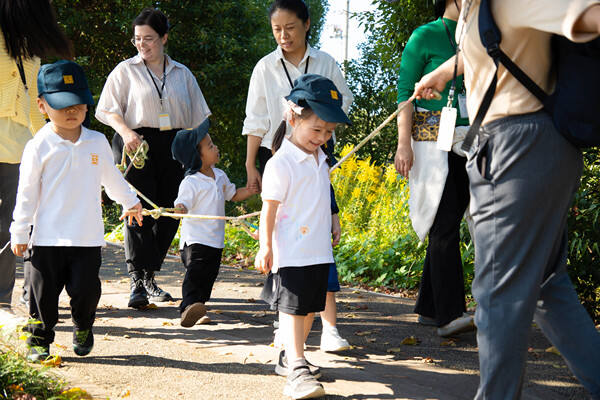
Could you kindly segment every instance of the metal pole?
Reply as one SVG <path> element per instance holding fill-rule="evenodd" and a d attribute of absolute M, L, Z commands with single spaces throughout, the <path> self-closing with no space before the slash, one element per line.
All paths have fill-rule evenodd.
<path fill-rule="evenodd" d="M 348 55 L 349 33 L 349 23 L 350 15 L 349 17 L 350 11 L 350 0 L 347 0 L 346 13 L 346 25 L 345 40 L 345 44 L 344 65 L 344 73 L 346 73 L 347 66 L 348 62 Z"/>

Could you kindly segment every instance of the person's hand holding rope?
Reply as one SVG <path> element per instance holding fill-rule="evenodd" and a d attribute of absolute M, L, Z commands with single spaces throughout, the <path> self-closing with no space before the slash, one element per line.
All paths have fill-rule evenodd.
<path fill-rule="evenodd" d="M 138 225 L 142 226 L 143 215 L 142 214 L 142 206 L 140 201 L 136 205 L 126 211 L 125 209 L 119 219 L 121 221 L 127 217 L 128 219 L 128 224 L 132 226 L 133 218 L 137 221 Z"/>

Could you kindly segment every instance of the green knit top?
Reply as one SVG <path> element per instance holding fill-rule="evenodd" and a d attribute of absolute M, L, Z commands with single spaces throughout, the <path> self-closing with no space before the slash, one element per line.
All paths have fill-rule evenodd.
<path fill-rule="evenodd" d="M 408 99 L 414 91 L 415 84 L 426 74 L 434 70 L 456 53 L 443 23 L 444 21 L 454 41 L 457 22 L 446 18 L 439 18 L 434 21 L 419 27 L 413 32 L 406 45 L 402 55 L 398 81 L 398 94 L 397 99 L 399 103 Z M 446 104 L 451 82 L 448 83 L 442 94 L 442 100 L 423 100 L 415 101 L 416 105 L 428 110 L 441 110 Z M 455 97 L 453 104 L 458 110 L 458 93 L 463 92 L 463 76 L 459 75 L 457 79 Z M 456 126 L 464 126 L 469 124 L 468 118 L 460 118 L 459 111 Z"/>

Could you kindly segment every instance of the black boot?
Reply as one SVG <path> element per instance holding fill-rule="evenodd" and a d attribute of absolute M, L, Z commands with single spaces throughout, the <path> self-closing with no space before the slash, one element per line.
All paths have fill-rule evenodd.
<path fill-rule="evenodd" d="M 144 279 L 143 281 L 144 287 L 151 301 L 161 302 L 172 301 L 173 299 L 169 293 L 164 291 L 158 287 L 155 281 L 154 275 L 154 271 L 144 271 Z"/>
<path fill-rule="evenodd" d="M 131 291 L 129 300 L 128 307 L 135 308 L 140 308 L 149 304 L 148 297 L 146 291 L 144 287 L 143 278 L 143 271 L 134 271 L 129 273 L 131 279 L 130 288 Z"/>

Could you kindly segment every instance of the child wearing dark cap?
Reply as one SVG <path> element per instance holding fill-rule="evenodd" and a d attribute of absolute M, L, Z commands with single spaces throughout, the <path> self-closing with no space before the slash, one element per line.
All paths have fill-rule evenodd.
<path fill-rule="evenodd" d="M 185 177 L 179 187 L 178 195 L 174 202 L 175 206 L 183 213 L 218 216 L 225 216 L 225 201 L 242 201 L 259 191 L 253 188 L 237 188 L 229 180 L 226 173 L 214 166 L 219 160 L 219 151 L 208 133 L 210 123 L 208 119 L 192 130 L 182 130 L 177 133 L 171 146 L 173 158 L 180 162 L 185 170 Z M 224 247 L 225 221 L 214 219 L 201 219 L 183 218 L 180 242 L 182 262 L 187 270 L 182 285 L 182 301 L 179 307 L 181 315 L 181 327 L 192 327 L 207 313 L 205 304 L 210 298 L 213 286 L 219 271 L 222 252 Z"/>
<path fill-rule="evenodd" d="M 104 135 L 82 126 L 89 106 L 94 104 L 82 67 L 73 62 L 63 60 L 41 66 L 38 76 L 38 104 L 40 112 L 47 115 L 50 121 L 26 144 L 21 163 L 17 198 L 11 228 L 11 250 L 19 257 L 30 246 L 29 283 L 28 292 L 30 296 L 29 311 L 32 321 L 24 328 L 32 335 L 27 339 L 30 361 L 40 361 L 49 356 L 49 347 L 54 339 L 54 327 L 58 321 L 58 297 L 64 287 L 71 298 L 71 310 L 73 322 L 73 348 L 76 354 L 82 356 L 89 354 L 94 344 L 92 328 L 101 291 L 99 272 L 101 264 L 101 247 L 105 245 L 100 195 L 102 185 L 110 198 L 120 203 L 125 209 L 121 218 L 134 217 L 141 222 L 141 204 L 114 164 L 110 147 Z"/>
<path fill-rule="evenodd" d="M 290 94 L 285 97 L 291 109 L 290 123 L 292 127 L 291 138 L 280 140 L 285 134 L 285 120 L 275 134 L 275 142 L 281 141 L 281 145 L 272 158 L 267 162 L 262 183 L 262 193 L 263 205 L 260 222 L 260 248 L 255 261 L 256 268 L 261 272 L 269 274 L 261 297 L 279 312 L 279 318 L 285 350 L 280 353 L 279 365 L 286 365 L 288 370 L 284 394 L 295 399 L 320 397 L 325 394 L 323 387 L 315 378 L 304 356 L 304 326 L 308 314 L 324 310 L 330 265 L 333 261 L 332 246 L 330 182 L 327 157 L 321 148 L 330 138 L 338 123 L 351 123 L 342 109 L 342 96 L 331 80 L 316 74 L 305 74 L 297 79 Z"/>

